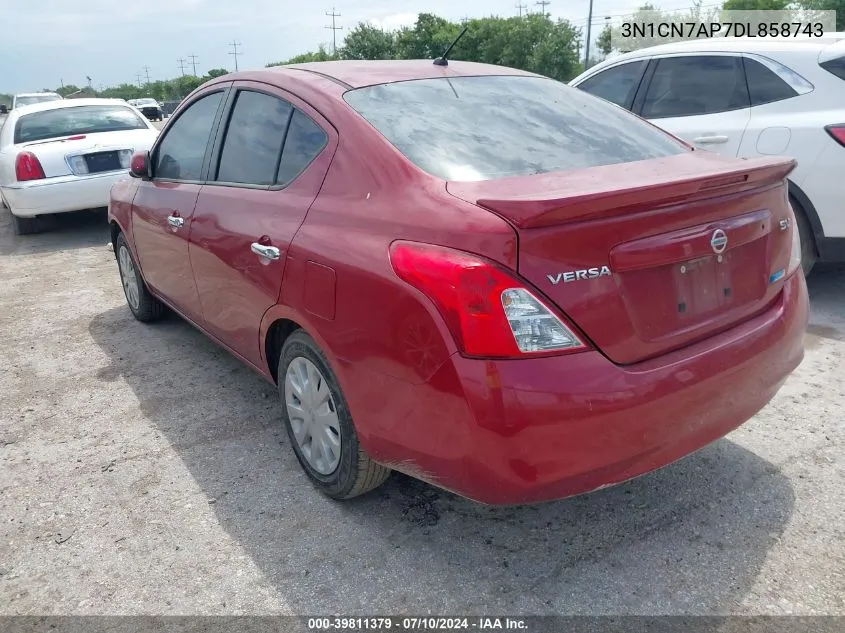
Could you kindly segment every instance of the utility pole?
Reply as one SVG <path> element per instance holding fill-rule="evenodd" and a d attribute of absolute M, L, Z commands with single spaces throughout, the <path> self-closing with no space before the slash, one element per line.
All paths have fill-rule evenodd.
<path fill-rule="evenodd" d="M 140 73 L 137 73 L 136 75 L 138 87 L 141 88 L 142 86 L 142 82 L 141 80 L 142 78 Z"/>
<path fill-rule="evenodd" d="M 523 10 L 526 10 L 526 15 L 528 6 L 520 2 L 516 6 L 515 4 L 515 8 L 517 8 L 519 13 L 518 14 L 520 18 L 523 17 Z"/>
<path fill-rule="evenodd" d="M 333 39 L 333 55 L 337 56 L 336 55 L 337 51 L 336 42 L 336 34 L 338 30 L 342 30 L 343 26 L 336 26 L 336 21 L 334 20 L 338 17 L 341 17 L 341 14 L 335 12 L 335 8 L 333 7 L 331 12 L 326 12 L 326 16 L 331 16 L 333 25 L 324 27 L 333 31 L 332 37 Z"/>
<path fill-rule="evenodd" d="M 148 84 L 150 83 L 149 68 L 148 66 L 144 66 L 143 68 L 145 72 L 146 76 L 146 83 Z"/>
<path fill-rule="evenodd" d="M 469 20 L 469 17 L 467 16 L 463 16 L 465 17 L 461 18 L 461 23 L 465 25 Z"/>
<path fill-rule="evenodd" d="M 593 12 L 593 0 L 589 0 L 588 16 L 586 30 L 585 52 L 585 56 L 584 69 L 588 69 L 590 60 L 590 49 L 591 31 L 591 27 Z"/>
<path fill-rule="evenodd" d="M 552 3 L 551 2 L 550 0 L 540 0 L 536 2 L 535 3 L 535 4 L 541 7 L 541 13 L 544 17 L 546 14 L 546 6 Z"/>
<path fill-rule="evenodd" d="M 64 88 L 64 86 L 63 79 L 60 79 L 60 83 L 62 88 Z"/>
<path fill-rule="evenodd" d="M 192 61 L 193 75 L 198 77 L 196 67 L 197 56 L 194 54 L 192 54 L 187 57 L 190 57 Z"/>
<path fill-rule="evenodd" d="M 182 57 L 177 60 L 178 61 L 181 73 L 181 74 L 184 78 L 185 75 L 185 61 Z"/>
<path fill-rule="evenodd" d="M 238 52 L 238 46 L 242 46 L 242 44 L 237 42 L 234 39 L 231 44 L 233 51 L 228 53 L 234 57 L 235 69 L 236 73 L 238 70 L 238 56 L 243 54 Z"/>

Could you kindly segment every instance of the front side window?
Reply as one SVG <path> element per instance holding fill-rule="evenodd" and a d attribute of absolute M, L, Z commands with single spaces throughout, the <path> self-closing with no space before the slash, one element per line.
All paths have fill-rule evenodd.
<path fill-rule="evenodd" d="M 675 139 L 615 105 L 552 79 L 528 76 L 482 76 L 415 80 L 378 85 L 350 90 L 343 96 L 347 102 L 417 166 L 435 176 L 447 180 L 486 180 L 637 161 L 679 154 L 689 151 Z"/>
<path fill-rule="evenodd" d="M 630 108 L 647 62 L 643 59 L 632 62 L 621 64 L 600 72 L 578 84 L 578 88 L 596 96 L 600 97 L 623 107 Z"/>
<path fill-rule="evenodd" d="M 216 179 L 221 182 L 261 185 L 270 185 L 274 183 L 276 170 L 292 108 L 290 104 L 276 97 L 253 91 L 240 91 L 233 109 L 223 145 Z"/>
<path fill-rule="evenodd" d="M 130 108 L 118 105 L 88 105 L 66 107 L 27 114 L 20 117 L 15 126 L 14 143 L 23 143 L 69 136 L 140 129 L 148 129 L 148 125 Z"/>
<path fill-rule="evenodd" d="M 644 100 L 642 115 L 647 118 L 664 118 L 703 115 L 729 111 L 749 107 L 749 97 L 740 58 L 732 56 L 682 56 L 659 59 Z"/>
<path fill-rule="evenodd" d="M 174 180 L 200 180 L 202 176 L 202 168 L 213 125 L 222 97 L 223 92 L 216 92 L 201 98 L 189 106 L 173 124 L 162 139 L 156 151 L 153 172 L 155 178 Z"/>

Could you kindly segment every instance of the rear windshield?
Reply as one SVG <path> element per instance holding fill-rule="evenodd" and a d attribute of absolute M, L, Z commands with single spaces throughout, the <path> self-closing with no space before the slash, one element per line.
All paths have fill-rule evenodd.
<path fill-rule="evenodd" d="M 137 101 L 137 105 L 140 106 L 158 106 L 157 102 L 153 99 L 142 99 Z"/>
<path fill-rule="evenodd" d="M 32 95 L 16 97 L 15 102 L 16 107 L 24 106 L 39 103 L 59 100 L 63 100 L 61 96 L 55 95 L 44 94 L 46 95 Z"/>
<path fill-rule="evenodd" d="M 552 79 L 523 76 L 480 76 L 415 80 L 355 89 L 344 94 L 345 100 L 415 164 L 432 175 L 448 180 L 485 180 L 629 162 L 681 154 L 689 150 L 671 137 L 617 106 Z"/>
<path fill-rule="evenodd" d="M 148 128 L 147 124 L 128 107 L 117 105 L 90 105 L 88 106 L 76 106 L 44 111 L 25 115 L 18 120 L 15 128 L 14 143 L 22 143 L 74 135 Z"/>

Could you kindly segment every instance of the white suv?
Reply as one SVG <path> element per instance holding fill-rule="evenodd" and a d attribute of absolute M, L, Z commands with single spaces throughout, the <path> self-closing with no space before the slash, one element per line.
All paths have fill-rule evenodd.
<path fill-rule="evenodd" d="M 836 33 L 819 40 L 734 38 L 698 39 L 646 48 L 607 59 L 573 79 L 569 84 L 624 107 L 698 148 L 733 156 L 785 155 L 795 158 L 799 164 L 790 176 L 789 191 L 801 233 L 804 271 L 808 274 L 817 260 L 845 262 L 845 33 Z"/>
<path fill-rule="evenodd" d="M 38 93 L 25 93 L 13 95 L 12 109 L 32 104 L 58 100 L 63 100 L 62 96 L 53 92 L 42 92 Z"/>

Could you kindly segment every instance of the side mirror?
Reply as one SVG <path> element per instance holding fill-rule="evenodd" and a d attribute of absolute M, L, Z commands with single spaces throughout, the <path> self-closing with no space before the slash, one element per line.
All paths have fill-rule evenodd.
<path fill-rule="evenodd" d="M 151 177 L 150 166 L 150 157 L 148 151 L 139 151 L 134 153 L 131 159 L 130 168 L 129 172 L 131 176 L 137 178 L 148 179 Z"/>
<path fill-rule="evenodd" d="M 8 106 L 5 104 L 0 104 L 0 114 L 8 114 Z"/>

